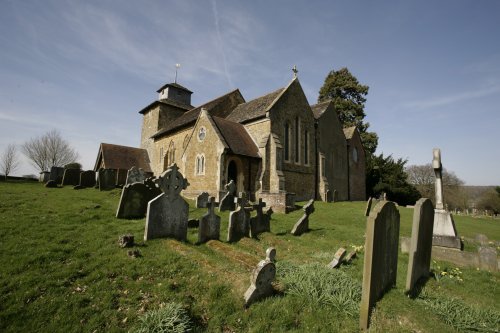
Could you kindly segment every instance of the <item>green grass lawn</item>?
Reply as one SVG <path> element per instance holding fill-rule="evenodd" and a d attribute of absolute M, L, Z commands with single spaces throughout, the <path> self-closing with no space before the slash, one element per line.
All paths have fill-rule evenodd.
<path fill-rule="evenodd" d="M 97 332 L 136 331 L 147 314 L 167 308 L 171 302 L 179 303 L 187 315 L 192 331 L 227 332 L 357 332 L 359 317 L 357 307 L 362 279 L 363 252 L 351 263 L 334 272 L 323 268 L 331 261 L 336 250 L 342 246 L 348 250 L 364 244 L 364 234 L 366 222 L 364 202 L 315 203 L 316 210 L 310 218 L 310 232 L 299 237 L 290 234 L 293 225 L 302 214 L 300 210 L 287 215 L 274 214 L 271 223 L 272 232 L 261 234 L 259 240 L 246 238 L 235 244 L 226 243 L 228 212 L 221 213 L 221 242 L 214 241 L 197 246 L 197 229 L 189 229 L 187 242 L 183 243 L 170 239 L 157 239 L 142 243 L 145 219 L 121 220 L 114 218 L 121 190 L 102 192 L 92 189 L 75 191 L 71 187 L 48 189 L 37 183 L 0 182 L 0 332 Z M 404 295 L 408 255 L 399 253 L 397 285 L 377 305 L 372 317 L 372 332 L 447 332 L 500 329 L 500 274 L 468 269 L 460 269 L 460 279 L 445 277 L 428 281 L 420 298 L 412 299 Z M 269 246 L 277 248 L 277 294 L 245 310 L 243 296 L 250 283 L 250 274 Z M 473 239 L 475 233 L 483 233 L 491 240 L 500 240 L 500 221 L 456 216 L 455 220 L 459 234 Z M 135 235 L 137 245 L 133 249 L 141 251 L 142 257 L 132 258 L 117 243 L 119 236 L 126 233 Z M 413 209 L 399 207 L 401 218 L 401 236 L 410 236 Z M 440 271 L 455 268 L 451 263 L 436 262 L 433 266 Z M 196 218 L 204 214 L 204 209 L 191 208 L 190 217 Z"/>

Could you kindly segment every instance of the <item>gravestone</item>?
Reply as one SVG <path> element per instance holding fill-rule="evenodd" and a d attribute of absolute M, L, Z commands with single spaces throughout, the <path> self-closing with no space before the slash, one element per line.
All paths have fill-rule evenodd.
<path fill-rule="evenodd" d="M 180 196 L 180 192 L 184 189 L 186 189 L 189 184 L 180 172 L 175 162 L 157 179 L 158 186 L 163 193 L 159 195 L 148 203 L 147 209 L 145 230 L 144 237 L 145 241 L 153 238 L 172 237 L 181 241 L 185 241 L 187 236 L 189 204 Z"/>
<path fill-rule="evenodd" d="M 220 234 L 220 223 L 221 217 L 215 214 L 216 201 L 212 196 L 206 205 L 208 212 L 200 218 L 199 224 L 198 235 L 198 243 L 204 243 L 210 240 L 219 240 Z"/>
<path fill-rule="evenodd" d="M 344 261 L 344 262 L 348 264 L 352 262 L 351 261 L 355 258 L 356 258 L 356 251 L 351 251 L 345 256 Z"/>
<path fill-rule="evenodd" d="M 271 247 L 266 250 L 266 261 L 273 262 L 275 262 L 276 253 L 276 249 L 273 247 Z"/>
<path fill-rule="evenodd" d="M 332 202 L 333 200 L 333 196 L 332 191 L 328 190 L 326 190 L 325 195 L 325 201 L 328 202 Z"/>
<path fill-rule="evenodd" d="M 205 192 L 202 192 L 201 194 L 197 196 L 196 201 L 196 207 L 199 208 L 206 208 L 209 201 L 209 193 Z"/>
<path fill-rule="evenodd" d="M 435 148 L 433 151 L 433 160 L 432 164 L 435 174 L 435 198 L 436 205 L 434 213 L 433 241 L 433 245 L 461 249 L 462 247 L 462 242 L 458 236 L 452 215 L 445 209 L 444 202 L 442 180 L 442 166 L 440 149 Z"/>
<path fill-rule="evenodd" d="M 233 180 L 231 180 L 228 184 L 224 185 L 227 192 L 224 196 L 220 202 L 219 206 L 219 210 L 220 212 L 228 210 L 234 210 L 235 208 L 235 202 L 236 186 Z"/>
<path fill-rule="evenodd" d="M 55 167 L 54 165 L 51 169 L 49 179 L 56 182 L 56 184 L 61 184 L 62 182 L 63 177 L 64 173 L 64 168 L 60 167 Z"/>
<path fill-rule="evenodd" d="M 57 181 L 52 180 L 48 180 L 50 181 L 46 182 L 44 186 L 48 188 L 57 188 L 58 186 L 56 182 Z"/>
<path fill-rule="evenodd" d="M 346 254 L 346 249 L 341 247 L 341 248 L 338 249 L 334 256 L 334 259 L 328 264 L 328 268 L 338 268 L 341 264 L 343 259 Z"/>
<path fill-rule="evenodd" d="M 373 201 L 372 197 L 370 197 L 367 202 L 366 208 L 365 211 L 365 216 L 369 216 L 370 210 L 371 210 L 372 202 Z"/>
<path fill-rule="evenodd" d="M 80 172 L 82 171 L 79 169 L 66 169 L 64 172 L 62 181 L 62 185 L 70 185 L 74 186 L 79 184 Z"/>
<path fill-rule="evenodd" d="M 89 187 L 94 187 L 96 183 L 96 173 L 92 170 L 87 170 L 89 171 L 84 171 L 80 172 L 80 176 L 79 183 L 80 186 Z"/>
<path fill-rule="evenodd" d="M 298 236 L 308 231 L 309 229 L 309 217 L 314 211 L 314 200 L 312 199 L 303 207 L 304 213 L 304 214 L 298 221 L 294 226 L 291 232 L 293 235 Z"/>
<path fill-rule="evenodd" d="M 422 198 L 416 202 L 414 209 L 413 222 L 411 238 L 411 243 L 409 253 L 409 259 L 406 283 L 406 292 L 412 291 L 415 285 L 420 278 L 429 276 L 432 247 L 434 216 L 434 208 L 430 199 Z"/>
<path fill-rule="evenodd" d="M 270 216 L 263 213 L 263 208 L 267 205 L 260 197 L 258 203 L 252 206 L 256 212 L 256 216 L 250 218 L 250 236 L 255 239 L 259 233 L 266 232 L 270 232 Z"/>
<path fill-rule="evenodd" d="M 251 304 L 264 298 L 270 296 L 274 293 L 274 289 L 272 285 L 276 275 L 276 269 L 275 265 L 272 261 L 266 259 L 259 262 L 257 266 L 252 273 L 251 278 L 251 285 L 247 290 L 244 295 L 245 303 L 245 307 L 251 306 Z M 271 253 L 273 251 L 268 249 Z M 275 256 L 275 250 L 274 253 Z"/>
<path fill-rule="evenodd" d="M 240 191 L 240 196 L 235 199 L 237 203 L 237 207 L 235 211 L 231 211 L 229 215 L 228 235 L 227 242 L 235 242 L 239 241 L 242 237 L 249 237 L 250 229 L 250 213 L 245 207 L 248 202 L 246 198 L 246 193 Z"/>
<path fill-rule="evenodd" d="M 123 187 L 116 215 L 117 218 L 142 218 L 146 215 L 148 203 L 162 193 L 161 190 L 155 187 L 151 188 L 143 183 L 137 182 L 136 183 L 128 184 Z"/>
<path fill-rule="evenodd" d="M 99 191 L 107 190 L 110 190 L 115 188 L 116 178 L 116 170 L 114 169 L 99 169 L 98 174 Z"/>
<path fill-rule="evenodd" d="M 132 165 L 131 169 L 128 170 L 127 175 L 126 181 L 126 185 L 136 183 L 144 183 L 146 176 L 145 178 L 145 173 L 142 168 L 138 168 Z"/>
<path fill-rule="evenodd" d="M 272 215 L 274 212 L 272 208 L 273 207 L 268 207 L 270 208 L 266 211 L 265 212 L 264 214 L 268 216 L 269 221 L 271 220 L 272 216 Z"/>
<path fill-rule="evenodd" d="M 50 172 L 48 171 L 44 171 L 40 172 L 39 182 L 44 183 L 44 184 L 50 180 Z"/>
<path fill-rule="evenodd" d="M 387 201 L 382 201 L 377 204 L 367 220 L 365 250 L 363 276 L 362 295 L 360 307 L 360 329 L 364 330 L 368 329 L 371 311 L 376 301 L 380 299 L 387 290 L 393 287 L 396 283 L 400 218 L 399 212 L 393 202 Z"/>

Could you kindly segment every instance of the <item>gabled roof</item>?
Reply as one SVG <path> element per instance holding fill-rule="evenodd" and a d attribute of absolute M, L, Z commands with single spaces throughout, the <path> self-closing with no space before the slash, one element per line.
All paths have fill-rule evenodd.
<path fill-rule="evenodd" d="M 315 119 L 319 119 L 323 114 L 332 102 L 329 100 L 327 101 L 323 102 L 313 105 L 311 105 L 311 108 Z"/>
<path fill-rule="evenodd" d="M 191 105 L 185 104 L 174 100 L 168 99 L 164 99 L 160 100 L 157 100 L 153 102 L 139 111 L 139 113 L 144 114 L 149 110 L 154 107 L 160 104 L 163 104 L 172 106 L 176 107 L 185 111 L 188 110 L 192 109 L 194 107 Z"/>
<path fill-rule="evenodd" d="M 136 166 L 137 168 L 141 168 L 146 172 L 152 172 L 150 165 L 150 162 L 147 151 L 144 149 L 119 145 L 104 143 L 101 142 L 95 166 L 93 171 L 97 171 L 103 160 L 104 164 L 104 167 L 110 169 L 122 169 L 129 170 L 132 166 Z"/>
<path fill-rule="evenodd" d="M 180 89 L 185 91 L 191 94 L 194 93 L 185 87 L 179 84 L 175 83 L 167 83 L 158 89 L 157 92 L 160 93 L 164 88 L 168 87 L 172 87 Z"/>
<path fill-rule="evenodd" d="M 245 103 L 241 104 L 236 107 L 227 118 L 227 119 L 232 121 L 241 123 L 245 122 L 259 118 L 264 117 L 269 109 L 274 103 L 274 102 L 286 88 L 282 88 L 263 96 L 257 98 Z"/>
<path fill-rule="evenodd" d="M 238 89 L 237 89 L 226 94 L 195 108 L 186 112 L 178 118 L 173 121 L 167 125 L 164 129 L 162 129 L 153 135 L 152 138 L 156 138 L 168 133 L 187 127 L 195 123 L 197 119 L 202 108 L 206 109 L 212 116 L 226 117 L 233 107 L 230 102 L 232 97 L 244 101 L 243 97 Z"/>
<path fill-rule="evenodd" d="M 353 127 L 343 128 L 344 134 L 347 140 L 353 139 L 352 138 L 353 136 L 356 131 L 356 126 L 351 126 Z"/>
<path fill-rule="evenodd" d="M 229 120 L 214 116 L 211 116 L 213 120 L 224 140 L 226 144 L 229 148 L 231 153 L 238 155 L 242 155 L 257 158 L 261 158 L 259 154 L 258 148 L 243 125 Z"/>

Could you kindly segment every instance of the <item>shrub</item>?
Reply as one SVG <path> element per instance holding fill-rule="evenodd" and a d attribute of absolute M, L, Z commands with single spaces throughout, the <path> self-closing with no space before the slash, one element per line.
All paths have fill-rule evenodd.
<path fill-rule="evenodd" d="M 180 333 L 191 331 L 191 326 L 190 319 L 186 311 L 181 304 L 170 302 L 157 309 L 149 311 L 139 318 L 139 328 L 134 332 L 141 333 L 167 333 L 165 332 Z"/>

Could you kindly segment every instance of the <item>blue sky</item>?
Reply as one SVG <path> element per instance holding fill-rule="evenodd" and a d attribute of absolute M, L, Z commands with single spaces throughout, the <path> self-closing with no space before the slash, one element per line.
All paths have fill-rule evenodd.
<path fill-rule="evenodd" d="M 165 83 L 174 81 L 175 63 L 181 63 L 178 82 L 193 91 L 193 104 L 198 105 L 238 87 L 247 101 L 285 86 L 292 78 L 292 67 L 297 64 L 299 79 L 311 104 L 316 103 L 319 88 L 330 70 L 346 67 L 363 83 L 370 87 L 366 105 L 367 120 L 380 138 L 377 153 L 408 159 L 408 165 L 431 163 L 433 147 L 441 147 L 443 166 L 453 171 L 469 185 L 500 185 L 500 1 L 490 1 L 158 1 L 0 1 L 0 153 L 10 143 L 20 144 L 55 128 L 78 150 L 84 169 L 93 168 L 100 142 L 139 146 L 141 123 L 140 109 L 157 99 L 156 90 Z M 16 174 L 38 173 L 25 159 Z"/>

